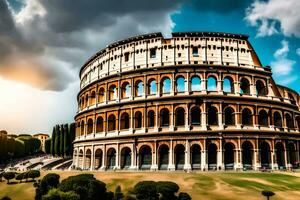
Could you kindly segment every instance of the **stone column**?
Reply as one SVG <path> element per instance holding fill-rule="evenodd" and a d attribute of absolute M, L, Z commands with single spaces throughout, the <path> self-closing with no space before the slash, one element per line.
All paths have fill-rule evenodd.
<path fill-rule="evenodd" d="M 169 155 L 169 159 L 168 170 L 170 171 L 174 171 L 175 169 L 174 161 L 173 156 L 174 158 L 173 154 L 174 156 L 173 142 L 171 139 L 170 144 Z"/>
<path fill-rule="evenodd" d="M 202 111 L 201 115 L 202 113 L 201 118 L 202 116 L 201 121 L 202 129 L 205 130 L 207 130 L 208 125 L 207 122 L 207 105 L 206 101 L 203 101 L 203 107 Z"/>
<path fill-rule="evenodd" d="M 190 94 L 191 91 L 190 82 L 189 72 L 187 72 L 186 75 L 187 79 L 186 77 L 185 84 L 185 94 Z"/>
<path fill-rule="evenodd" d="M 133 126 L 134 118 L 133 109 L 131 106 L 130 111 L 130 124 L 129 131 L 132 135 L 134 129 Z"/>
<path fill-rule="evenodd" d="M 84 171 L 85 169 L 85 162 L 86 150 L 84 146 L 83 151 L 82 163 L 82 167 L 81 167 Z"/>
<path fill-rule="evenodd" d="M 188 140 L 186 140 L 185 151 L 185 159 L 184 170 L 190 171 L 192 169 L 191 164 L 191 157 L 190 148 L 190 144 Z"/>
<path fill-rule="evenodd" d="M 217 88 L 218 94 L 223 94 L 224 93 L 223 90 L 222 85 L 223 87 L 223 80 L 220 79 L 220 75 L 219 78 L 217 81 Z"/>
<path fill-rule="evenodd" d="M 201 81 L 201 88 L 202 94 L 207 94 L 207 81 L 206 77 L 202 80 Z"/>
<path fill-rule="evenodd" d="M 256 85 L 254 81 L 254 76 L 252 76 L 252 79 L 250 85 L 250 95 L 256 97 L 257 96 L 256 89 Z"/>
<path fill-rule="evenodd" d="M 174 106 L 172 103 L 171 107 L 170 118 L 169 123 L 170 121 L 169 125 L 169 129 L 170 131 L 174 131 L 175 121 L 174 117 L 175 119 L 174 115 Z"/>
<path fill-rule="evenodd" d="M 155 108 L 155 124 L 154 131 L 157 132 L 158 132 L 158 127 L 160 127 L 159 120 L 159 118 L 160 114 L 158 109 L 158 105 L 156 105 Z"/>
<path fill-rule="evenodd" d="M 114 168 L 115 169 L 120 169 L 120 162 L 121 156 L 119 143 L 117 144 L 116 157 L 116 164 Z"/>
<path fill-rule="evenodd" d="M 106 147 L 107 146 L 103 145 L 103 149 L 102 160 L 102 165 L 100 169 L 101 170 L 106 170 L 107 163 L 106 162 L 107 158 L 106 160 Z"/>
<path fill-rule="evenodd" d="M 223 149 L 222 138 L 219 138 L 219 148 L 217 154 L 217 167 L 218 169 L 216 170 L 222 169 L 220 170 L 224 170 L 223 154 Z"/>
<path fill-rule="evenodd" d="M 171 89 L 170 94 L 172 96 L 174 96 L 175 90 L 176 80 L 175 79 L 175 75 L 176 74 L 172 73 L 172 79 L 170 81 L 171 85 Z"/>
<path fill-rule="evenodd" d="M 91 164 L 90 169 L 91 171 L 94 170 L 95 157 L 94 150 L 94 145 L 92 145 L 91 159 Z"/>

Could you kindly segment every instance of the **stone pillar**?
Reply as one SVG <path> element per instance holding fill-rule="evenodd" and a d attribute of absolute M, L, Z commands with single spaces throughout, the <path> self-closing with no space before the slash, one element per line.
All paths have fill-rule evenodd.
<path fill-rule="evenodd" d="M 170 131 L 174 131 L 175 122 L 174 111 L 175 113 L 174 109 L 174 105 L 172 103 L 171 107 L 170 118 L 169 123 L 170 121 L 169 125 L 169 129 Z"/>
<path fill-rule="evenodd" d="M 116 163 L 114 169 L 120 169 L 120 165 L 121 155 L 119 143 L 117 144 L 116 157 Z"/>
<path fill-rule="evenodd" d="M 237 105 L 236 109 L 237 107 L 237 109 L 235 113 L 235 117 L 236 129 L 241 129 L 241 124 L 242 122 L 241 117 L 240 106 L 238 102 Z"/>
<path fill-rule="evenodd" d="M 191 92 L 190 81 L 189 72 L 187 72 L 186 75 L 187 79 L 186 77 L 185 86 L 185 94 L 190 94 Z"/>
<path fill-rule="evenodd" d="M 201 81 L 201 88 L 202 94 L 207 94 L 207 81 L 206 77 L 202 80 Z"/>
<path fill-rule="evenodd" d="M 192 171 L 191 162 L 191 157 L 190 148 L 190 144 L 188 140 L 186 140 L 185 151 L 185 159 L 184 170 L 190 171 L 191 169 Z"/>
<path fill-rule="evenodd" d="M 91 171 L 94 170 L 95 157 L 94 150 L 94 145 L 92 145 L 91 159 L 91 164 L 90 169 Z"/>
<path fill-rule="evenodd" d="M 105 162 L 107 161 L 106 156 L 106 147 L 107 146 L 103 145 L 103 149 L 102 160 L 102 165 L 100 169 L 101 170 L 106 170 L 107 163 Z"/>
<path fill-rule="evenodd" d="M 224 165 L 223 156 L 223 149 L 222 138 L 219 138 L 219 148 L 217 154 L 217 170 L 223 170 L 225 169 Z"/>
<path fill-rule="evenodd" d="M 154 143 L 154 147 L 152 151 L 152 160 L 151 171 L 156 171 L 158 170 L 157 157 L 157 142 L 155 139 Z"/>
<path fill-rule="evenodd" d="M 129 131 L 132 135 L 134 129 L 133 126 L 134 128 L 133 124 L 134 120 L 134 116 L 133 109 L 131 106 L 130 111 L 130 124 Z"/>
<path fill-rule="evenodd" d="M 242 160 L 242 154 L 241 145 L 240 136 L 238 139 L 238 145 L 236 151 L 236 159 L 235 166 L 235 170 L 241 170 L 243 169 Z"/>
<path fill-rule="evenodd" d="M 253 75 L 251 80 L 250 87 L 250 95 L 254 97 L 258 96 L 257 95 L 256 90 L 256 86 L 254 78 L 254 77 Z"/>
<path fill-rule="evenodd" d="M 222 85 L 223 87 L 223 80 L 220 79 L 220 75 L 219 74 L 219 79 L 217 81 L 217 88 L 218 94 L 223 94 L 224 93 L 223 90 Z"/>
<path fill-rule="evenodd" d="M 173 142 L 171 139 L 170 144 L 169 155 L 169 159 L 168 170 L 170 171 L 174 171 L 175 169 L 174 161 L 173 156 L 174 158 L 173 154 L 174 156 Z"/>
<path fill-rule="evenodd" d="M 175 77 L 175 73 L 172 73 L 172 79 L 170 81 L 171 85 L 171 89 L 170 94 L 172 96 L 174 96 L 175 90 L 176 81 Z"/>
<path fill-rule="evenodd" d="M 267 97 L 270 99 L 272 99 L 274 95 L 274 93 L 272 87 L 272 83 L 270 82 L 270 78 L 267 78 Z"/>
<path fill-rule="evenodd" d="M 208 125 L 207 120 L 207 105 L 206 101 L 203 101 L 203 106 L 201 118 L 201 122 L 202 128 L 203 130 L 207 130 Z"/>
<path fill-rule="evenodd" d="M 84 171 L 85 169 L 85 162 L 86 150 L 84 146 L 83 151 L 82 163 L 82 167 L 81 167 Z"/>
<path fill-rule="evenodd" d="M 207 157 L 207 151 L 205 148 L 203 151 L 202 149 L 201 158 L 201 170 L 203 171 L 207 170 L 206 171 L 208 170 Z"/>
<path fill-rule="evenodd" d="M 189 117 L 189 107 L 188 104 L 185 110 L 185 130 L 188 131 L 190 130 L 190 125 L 189 120 L 190 122 Z"/>
<path fill-rule="evenodd" d="M 159 116 L 160 114 L 158 109 L 158 105 L 156 105 L 155 108 L 155 122 L 154 131 L 157 132 L 158 132 L 158 127 L 160 127 L 159 122 Z"/>
<path fill-rule="evenodd" d="M 222 130 L 224 129 L 223 119 L 222 104 L 221 102 L 219 109 L 218 116 L 218 121 L 219 129 Z"/>

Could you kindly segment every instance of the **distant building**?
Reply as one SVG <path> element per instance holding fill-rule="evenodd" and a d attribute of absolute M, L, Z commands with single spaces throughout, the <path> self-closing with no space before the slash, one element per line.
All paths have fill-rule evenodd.
<path fill-rule="evenodd" d="M 41 133 L 37 133 L 39 134 L 34 134 L 33 137 L 39 139 L 41 142 L 41 150 L 44 151 L 45 151 L 45 140 L 49 138 L 49 135 L 47 134 Z"/>

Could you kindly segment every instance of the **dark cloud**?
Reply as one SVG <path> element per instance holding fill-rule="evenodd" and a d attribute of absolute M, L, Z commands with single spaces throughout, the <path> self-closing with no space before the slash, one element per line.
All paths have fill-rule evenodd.
<path fill-rule="evenodd" d="M 45 90 L 64 90 L 69 84 L 77 79 L 79 69 L 84 62 L 92 55 L 107 44 L 132 35 L 160 31 L 166 33 L 171 32 L 172 22 L 170 18 L 170 13 L 178 10 L 181 4 L 179 1 L 159 0 L 146 1 L 134 0 L 130 1 L 120 0 L 91 0 L 87 1 L 75 0 L 71 1 L 53 0 L 25 0 L 21 9 L 20 4 L 16 7 L 16 0 L 9 0 L 9 7 L 6 0 L 0 0 L 0 76 L 10 79 L 27 83 L 35 87 Z"/>
<path fill-rule="evenodd" d="M 235 11 L 240 10 L 244 13 L 244 9 L 251 4 L 252 0 L 191 0 L 189 4 L 191 8 L 203 11 L 211 12 L 215 12 L 220 14 L 224 13 L 224 14 Z"/>

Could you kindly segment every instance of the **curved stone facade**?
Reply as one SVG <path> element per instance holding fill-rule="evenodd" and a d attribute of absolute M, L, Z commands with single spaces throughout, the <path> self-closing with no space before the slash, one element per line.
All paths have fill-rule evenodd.
<path fill-rule="evenodd" d="M 81 86 L 78 96 L 78 111 L 75 117 L 76 125 L 76 138 L 74 144 L 73 166 L 80 169 L 93 170 L 126 169 L 131 170 L 195 170 L 282 169 L 298 167 L 299 157 L 300 113 L 299 109 L 300 101 L 299 95 L 293 90 L 275 84 L 270 67 L 263 67 L 249 41 L 247 36 L 234 34 L 201 32 L 190 33 L 173 33 L 171 38 L 165 38 L 159 33 L 137 36 L 114 43 L 101 50 L 86 62 L 80 71 Z"/>

